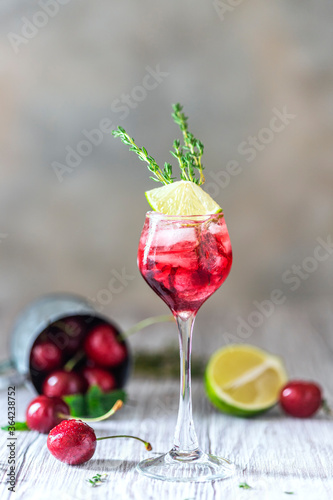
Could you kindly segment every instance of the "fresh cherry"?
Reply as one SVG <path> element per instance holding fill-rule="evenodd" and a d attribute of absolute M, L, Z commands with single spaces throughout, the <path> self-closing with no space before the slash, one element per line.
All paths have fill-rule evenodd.
<path fill-rule="evenodd" d="M 76 372 L 63 370 L 57 370 L 48 375 L 43 384 L 42 389 L 43 394 L 50 397 L 61 397 L 65 395 L 75 394 L 80 393 L 84 393 L 86 389 L 86 383 L 84 379 L 78 374 Z"/>
<path fill-rule="evenodd" d="M 57 322 L 52 325 L 53 331 L 53 335 L 57 337 L 57 334 L 64 345 L 64 348 L 68 354 L 74 354 L 79 348 L 81 344 L 86 333 L 86 324 L 82 317 L 75 316 L 70 316 L 57 321 Z M 63 339 L 63 334 L 66 336 Z"/>
<path fill-rule="evenodd" d="M 99 440 L 120 437 L 128 437 L 136 439 L 144 443 L 147 450 L 152 450 L 150 443 L 133 436 L 112 436 L 97 438 L 93 429 L 85 423 L 79 420 L 64 420 L 51 430 L 47 439 L 47 446 L 49 450 L 54 457 L 62 462 L 72 465 L 79 465 L 84 463 L 91 459 L 94 454 L 96 447 L 96 441 Z"/>
<path fill-rule="evenodd" d="M 52 455 L 57 459 L 71 465 L 78 465 L 87 462 L 94 454 L 96 447 L 96 437 L 93 429 L 85 423 L 79 420 L 64 420 L 50 431 L 47 440 L 47 446 Z"/>
<path fill-rule="evenodd" d="M 70 408 L 61 398 L 55 397 L 48 397 L 44 395 L 40 395 L 33 400 L 29 405 L 26 412 L 26 424 L 29 429 L 37 431 L 41 433 L 47 433 L 54 427 L 64 420 L 75 418 L 70 416 Z M 98 417 L 80 419 L 80 421 L 91 422 L 97 422 L 105 420 L 110 417 L 121 408 L 123 404 L 121 400 L 117 400 L 116 402 L 110 410 L 104 414 Z"/>
<path fill-rule="evenodd" d="M 91 367 L 87 366 L 82 369 L 81 373 L 86 382 L 89 387 L 96 385 L 104 392 L 109 392 L 113 390 L 117 387 L 117 383 L 115 378 L 113 374 L 103 369 L 96 367 Z"/>
<path fill-rule="evenodd" d="M 31 401 L 26 411 L 26 422 L 29 429 L 37 431 L 41 433 L 48 433 L 51 429 L 57 425 L 63 420 L 64 416 L 59 415 L 61 414 L 68 417 L 70 412 L 68 405 L 60 398 L 56 397 L 48 397 L 44 395 L 40 395 Z"/>
<path fill-rule="evenodd" d="M 281 406 L 286 413 L 295 417 L 304 418 L 314 415 L 323 405 L 322 391 L 320 386 L 314 382 L 297 380 L 293 380 L 288 382 L 282 389 L 280 394 L 279 401 Z"/>
<path fill-rule="evenodd" d="M 127 349 L 124 343 L 119 342 L 118 337 L 119 334 L 115 328 L 108 324 L 100 324 L 93 328 L 86 337 L 84 343 L 84 349 L 88 358 L 94 361 L 100 366 L 110 368 L 116 367 L 126 360 L 127 356 Z"/>
<path fill-rule="evenodd" d="M 62 360 L 62 352 L 60 348 L 52 342 L 48 340 L 44 340 L 39 342 L 34 345 L 31 351 L 30 360 L 30 365 L 32 369 L 37 371 L 48 372 L 57 368 L 61 366 Z"/>

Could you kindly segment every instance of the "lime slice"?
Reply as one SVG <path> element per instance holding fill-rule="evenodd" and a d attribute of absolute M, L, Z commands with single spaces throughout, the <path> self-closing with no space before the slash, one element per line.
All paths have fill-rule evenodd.
<path fill-rule="evenodd" d="M 220 349 L 213 354 L 208 363 L 205 374 L 205 387 L 207 396 L 214 405 L 223 412 L 240 416 L 252 416 L 264 412 L 277 403 L 280 391 L 287 381 L 287 375 L 281 359 L 253 346 L 242 344 L 235 344 Z"/>
<path fill-rule="evenodd" d="M 145 193 L 147 200 L 153 210 L 168 215 L 205 215 L 214 214 L 222 211 L 221 207 L 201 188 L 196 184 L 190 181 L 184 181 L 182 180 L 157 188 L 150 190 Z"/>

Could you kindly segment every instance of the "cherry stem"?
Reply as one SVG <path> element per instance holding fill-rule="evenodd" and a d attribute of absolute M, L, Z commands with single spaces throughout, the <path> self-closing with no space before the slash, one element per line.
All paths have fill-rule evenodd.
<path fill-rule="evenodd" d="M 160 316 L 156 316 L 150 317 L 139 322 L 120 335 L 120 339 L 123 340 L 127 339 L 129 336 L 153 324 L 165 322 L 174 322 L 175 320 L 173 315 L 158 315 Z"/>
<path fill-rule="evenodd" d="M 322 409 L 324 410 L 325 414 L 331 417 L 333 416 L 333 412 L 329 405 L 328 404 L 327 400 L 323 399 L 322 402 Z"/>
<path fill-rule="evenodd" d="M 116 435 L 114 436 L 100 437 L 96 439 L 97 441 L 100 440 L 116 438 L 130 438 L 135 439 L 143 443 L 148 452 L 152 450 L 152 447 L 150 443 L 141 439 L 141 438 L 135 436 L 125 435 Z"/>
<path fill-rule="evenodd" d="M 68 360 L 66 364 L 64 366 L 64 370 L 69 372 L 73 370 L 73 369 L 80 360 L 82 360 L 85 355 L 85 353 L 82 349 L 82 351 L 78 351 L 72 358 Z"/>
<path fill-rule="evenodd" d="M 84 422 L 97 422 L 102 421 L 107 419 L 119 410 L 123 405 L 123 404 L 122 400 L 117 400 L 115 404 L 113 406 L 108 412 L 103 415 L 99 417 L 89 418 L 90 417 L 84 418 L 78 417 L 74 417 L 62 413 L 58 413 L 59 418 L 69 419 L 80 420 Z"/>

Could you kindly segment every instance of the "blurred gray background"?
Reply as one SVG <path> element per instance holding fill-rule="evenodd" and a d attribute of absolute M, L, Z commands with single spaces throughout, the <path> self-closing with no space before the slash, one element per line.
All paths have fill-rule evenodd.
<path fill-rule="evenodd" d="M 192 131 L 205 144 L 206 189 L 224 209 L 234 252 L 233 270 L 222 288 L 202 307 L 197 320 L 195 350 L 204 350 L 206 335 L 214 336 L 216 347 L 226 342 L 225 332 L 235 332 L 239 315 L 244 319 L 278 287 L 286 300 L 281 307 L 297 311 L 300 304 L 332 310 L 333 255 L 323 247 L 320 262 L 313 257 L 319 238 L 327 242 L 333 232 L 333 59 L 332 2 L 328 0 L 294 2 L 269 0 L 229 1 L 170 0 L 162 1 L 53 0 L 35 1 L 2 0 L 0 7 L 0 191 L 0 269 L 1 357 L 6 358 L 6 344 L 17 312 L 31 300 L 49 292 L 74 292 L 94 300 L 97 307 L 125 328 L 150 315 L 168 313 L 165 304 L 147 287 L 136 267 L 137 246 L 147 207 L 144 191 L 158 186 L 150 180 L 148 170 L 120 141 L 111 137 L 110 130 L 121 124 L 159 162 L 170 161 L 169 149 L 179 133 L 171 118 L 171 103 L 182 102 Z M 135 347 L 145 343 L 156 349 L 169 342 L 177 343 L 174 324 L 167 324 L 132 337 Z M 280 311 L 278 305 L 270 317 L 257 327 L 262 331 L 269 330 L 271 318 Z M 117 294 L 108 287 L 113 276 L 117 281 Z M 295 273 L 303 272 L 296 287 Z M 255 333 L 250 340 L 256 344 Z"/>

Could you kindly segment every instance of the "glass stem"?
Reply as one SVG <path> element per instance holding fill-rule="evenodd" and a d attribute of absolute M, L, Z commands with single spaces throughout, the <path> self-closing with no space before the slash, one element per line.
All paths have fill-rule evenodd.
<path fill-rule="evenodd" d="M 198 450 L 198 442 L 192 418 L 191 378 L 191 358 L 192 336 L 193 327 L 195 318 L 195 314 L 193 314 L 186 319 L 180 317 L 176 317 L 179 333 L 180 357 L 180 395 L 178 416 L 176 428 L 175 432 L 173 452 L 178 455 L 193 453 L 194 451 Z"/>

